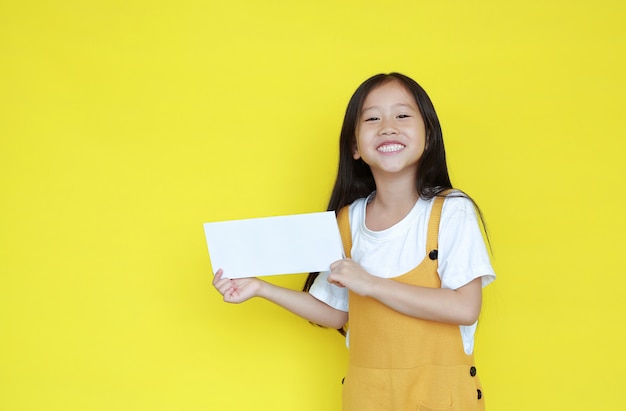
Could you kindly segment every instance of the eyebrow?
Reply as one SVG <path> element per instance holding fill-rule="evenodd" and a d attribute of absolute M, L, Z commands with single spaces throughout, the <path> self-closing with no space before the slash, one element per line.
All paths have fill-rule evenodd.
<path fill-rule="evenodd" d="M 411 104 L 399 103 L 392 105 L 392 108 L 403 107 L 407 107 L 413 110 L 415 109 Z M 378 108 L 378 106 L 369 106 L 367 107 L 363 107 L 363 110 L 362 108 L 361 113 L 365 112 L 365 111 Z"/>

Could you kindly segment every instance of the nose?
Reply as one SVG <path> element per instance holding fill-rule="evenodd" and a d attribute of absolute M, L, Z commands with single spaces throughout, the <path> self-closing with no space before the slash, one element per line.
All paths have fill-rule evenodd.
<path fill-rule="evenodd" d="M 394 119 L 383 119 L 381 123 L 381 127 L 379 133 L 382 135 L 390 135 L 397 134 L 398 131 L 393 120 Z"/>

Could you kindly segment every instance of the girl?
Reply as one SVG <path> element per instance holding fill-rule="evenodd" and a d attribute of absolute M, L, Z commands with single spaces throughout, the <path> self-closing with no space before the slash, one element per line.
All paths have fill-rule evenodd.
<path fill-rule="evenodd" d="M 333 263 L 329 272 L 310 274 L 303 291 L 289 290 L 255 278 L 224 279 L 220 268 L 212 281 L 226 302 L 239 303 L 254 297 L 265 298 L 317 324 L 341 329 L 348 323 L 349 365 L 343 389 L 343 409 L 351 411 L 416 410 L 483 410 L 484 400 L 473 357 L 474 334 L 482 303 L 482 288 L 495 279 L 481 231 L 474 202 L 464 193 L 452 189 L 448 173 L 440 124 L 429 97 L 415 81 L 400 73 L 375 75 L 361 84 L 349 102 L 341 131 L 339 170 L 328 209 L 338 211 L 338 220 L 347 258 Z"/>

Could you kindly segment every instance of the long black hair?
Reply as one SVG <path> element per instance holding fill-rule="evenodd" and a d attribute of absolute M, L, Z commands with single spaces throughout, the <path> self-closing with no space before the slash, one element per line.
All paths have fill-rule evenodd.
<path fill-rule="evenodd" d="M 328 205 L 327 211 L 336 211 L 360 198 L 366 197 L 376 189 L 375 182 L 370 168 L 362 159 L 354 160 L 353 155 L 356 144 L 356 130 L 365 99 L 373 89 L 392 81 L 397 81 L 404 86 L 414 98 L 416 102 L 425 125 L 425 148 L 418 165 L 415 184 L 420 197 L 427 200 L 439 195 L 443 192 L 453 188 L 449 176 L 441 127 L 437 114 L 431 100 L 424 89 L 416 82 L 408 76 L 399 73 L 394 72 L 387 74 L 377 74 L 364 81 L 357 89 L 349 101 L 344 118 L 340 135 L 339 165 L 336 179 Z M 303 291 L 308 291 L 319 273 L 315 272 L 309 274 L 303 287 Z M 469 198 L 466 194 L 456 190 L 454 195 L 459 195 Z M 474 202 L 482 222 L 482 214 Z"/>

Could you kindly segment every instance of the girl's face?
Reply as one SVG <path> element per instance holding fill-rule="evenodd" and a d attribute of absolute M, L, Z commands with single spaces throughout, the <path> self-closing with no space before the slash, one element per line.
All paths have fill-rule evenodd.
<path fill-rule="evenodd" d="M 392 80 L 373 89 L 364 100 L 362 111 L 356 127 L 356 145 L 353 156 L 355 160 L 360 158 L 370 166 L 373 174 L 382 173 L 416 172 L 419 161 L 425 149 L 425 125 L 414 97 L 409 92 L 399 81 Z"/>

